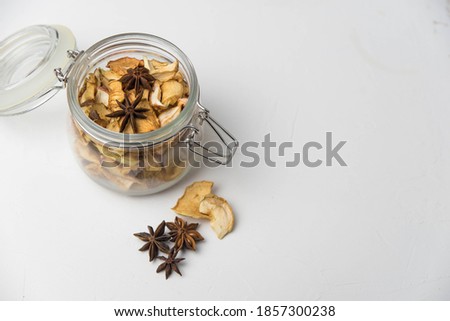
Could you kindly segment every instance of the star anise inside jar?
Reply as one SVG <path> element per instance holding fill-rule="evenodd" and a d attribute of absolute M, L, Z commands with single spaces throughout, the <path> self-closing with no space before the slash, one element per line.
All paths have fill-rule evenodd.
<path fill-rule="evenodd" d="M 151 85 L 155 79 L 151 76 L 148 69 L 144 67 L 139 66 L 133 69 L 128 69 L 126 74 L 119 79 L 122 84 L 124 90 L 130 90 L 134 89 L 137 95 L 141 90 L 146 89 L 151 90 Z"/>
<path fill-rule="evenodd" d="M 108 117 L 119 117 L 119 118 L 123 117 L 122 122 L 120 129 L 120 133 L 124 131 L 128 123 L 130 123 L 134 133 L 138 133 L 136 122 L 137 118 L 141 119 L 145 119 L 148 117 L 144 113 L 151 110 L 147 108 L 136 108 L 140 102 L 142 98 L 142 92 L 138 97 L 136 97 L 135 101 L 131 104 L 127 96 L 125 99 L 124 103 L 117 101 L 117 102 L 121 110 L 116 111 L 105 116 Z"/>

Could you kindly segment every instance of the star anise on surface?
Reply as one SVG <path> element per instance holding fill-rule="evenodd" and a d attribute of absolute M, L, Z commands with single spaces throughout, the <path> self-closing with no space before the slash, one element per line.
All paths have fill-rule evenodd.
<path fill-rule="evenodd" d="M 175 242 L 174 248 L 178 251 L 184 247 L 191 250 L 196 250 L 196 242 L 204 240 L 201 234 L 196 230 L 199 224 L 195 223 L 187 224 L 187 222 L 180 218 L 176 217 L 174 222 L 165 223 L 170 230 L 169 235 L 171 237 L 171 241 Z"/>
<path fill-rule="evenodd" d="M 123 75 L 119 80 L 122 84 L 122 88 L 125 90 L 130 90 L 135 89 L 137 95 L 141 90 L 146 89 L 151 90 L 151 85 L 154 81 L 154 77 L 150 75 L 149 71 L 146 67 L 139 66 L 135 68 L 131 68 L 127 70 L 127 74 Z"/>
<path fill-rule="evenodd" d="M 148 226 L 149 233 L 146 232 L 136 233 L 133 235 L 146 243 L 138 251 L 149 251 L 149 260 L 152 261 L 157 257 L 159 251 L 166 253 L 169 253 L 169 249 L 168 245 L 164 243 L 170 240 L 170 236 L 164 234 L 165 230 L 165 226 L 166 224 L 164 220 L 154 231 L 152 227 Z"/>
<path fill-rule="evenodd" d="M 143 113 L 151 110 L 146 108 L 136 108 L 140 102 L 142 98 L 143 92 L 141 92 L 136 98 L 134 102 L 131 104 L 128 98 L 129 97 L 125 97 L 124 103 L 117 101 L 118 105 L 122 109 L 109 114 L 105 117 L 123 117 L 122 124 L 121 122 L 120 132 L 124 131 L 129 121 L 134 133 L 138 133 L 137 132 L 136 118 L 142 119 L 146 119 L 148 117 Z"/>
<path fill-rule="evenodd" d="M 172 248 L 169 253 L 167 258 L 163 256 L 159 256 L 156 258 L 163 260 L 164 262 L 158 266 L 157 270 L 155 271 L 158 273 L 164 270 L 166 279 L 171 275 L 172 271 L 174 271 L 180 275 L 181 277 L 182 275 L 177 265 L 179 263 L 185 259 L 183 258 L 176 258 L 178 252 L 179 251 L 174 248 Z"/>

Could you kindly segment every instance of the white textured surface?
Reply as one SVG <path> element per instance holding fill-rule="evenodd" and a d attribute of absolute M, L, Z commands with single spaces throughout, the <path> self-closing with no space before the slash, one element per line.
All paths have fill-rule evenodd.
<path fill-rule="evenodd" d="M 92 183 L 77 166 L 70 152 L 66 132 L 68 110 L 64 94 L 59 94 L 42 108 L 23 116 L 0 119 L 1 168 L 0 189 L 0 299 L 24 300 L 71 299 L 77 300 L 266 299 L 270 300 L 325 299 L 450 299 L 450 125 L 450 5 L 444 0 L 322 1 L 108 1 L 103 3 L 92 1 L 14 1 L 2 2 L 0 13 L 0 39 L 26 25 L 59 23 L 68 26 L 76 36 L 81 49 L 109 35 L 130 31 L 148 32 L 167 38 L 184 50 L 194 63 L 202 86 L 202 102 L 242 141 L 261 140 L 268 131 L 276 141 L 293 140 L 297 150 L 309 140 L 324 142 L 325 132 L 332 131 L 336 140 L 348 140 L 341 153 L 349 167 L 290 168 L 222 168 L 198 170 L 173 189 L 151 197 L 129 198 L 112 193 Z M 206 223 L 200 228 L 207 241 L 199 245 L 198 253 L 187 253 L 183 279 L 175 276 L 168 281 L 154 272 L 156 265 L 148 263 L 146 255 L 136 251 L 141 244 L 132 234 L 173 215 L 169 209 L 188 183 L 199 178 L 216 181 L 216 192 L 230 200 L 237 215 L 236 230 L 222 241 L 217 240 Z"/>

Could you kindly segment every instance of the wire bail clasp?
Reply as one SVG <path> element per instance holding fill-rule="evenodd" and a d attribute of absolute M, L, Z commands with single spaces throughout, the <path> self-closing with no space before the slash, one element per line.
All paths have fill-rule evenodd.
<path fill-rule="evenodd" d="M 72 60 L 68 66 L 66 67 L 64 71 L 63 70 L 63 69 L 59 67 L 54 69 L 54 72 L 59 82 L 60 81 L 63 85 L 65 88 L 68 80 L 68 76 L 74 64 L 77 59 L 84 51 L 72 50 L 68 50 L 67 52 L 67 56 L 72 59 Z"/>
<path fill-rule="evenodd" d="M 186 140 L 187 144 L 189 145 L 189 149 L 194 153 L 208 160 L 221 165 L 227 165 L 233 157 L 239 145 L 239 143 L 236 138 L 212 117 L 211 117 L 208 109 L 207 109 L 198 102 L 198 106 L 201 110 L 198 114 L 199 124 L 202 127 L 204 123 L 208 124 L 225 147 L 224 152 L 214 151 L 195 140 L 195 136 L 199 133 L 199 129 L 194 126 L 188 126 L 192 130 Z M 197 151 L 196 148 L 200 148 L 200 151 Z"/>

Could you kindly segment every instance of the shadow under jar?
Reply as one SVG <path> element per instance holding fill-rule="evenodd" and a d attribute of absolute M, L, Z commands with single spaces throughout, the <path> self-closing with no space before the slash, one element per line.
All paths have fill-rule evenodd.
<path fill-rule="evenodd" d="M 211 117 L 208 110 L 199 103 L 199 87 L 194 68 L 185 54 L 173 44 L 161 38 L 152 35 L 140 33 L 131 33 L 116 35 L 105 39 L 95 44 L 85 51 L 76 50 L 74 41 L 70 41 L 71 32 L 63 26 L 33 26 L 20 31 L 0 43 L 0 57 L 17 57 L 17 52 L 28 52 L 39 43 L 43 47 L 29 69 L 18 76 L 10 65 L 11 71 L 4 79 L 0 89 L 0 98 L 3 96 L 10 100 L 9 106 L 0 102 L 0 115 L 14 115 L 32 110 L 52 97 L 60 89 L 66 86 L 70 115 L 70 141 L 81 168 L 95 181 L 103 186 L 127 195 L 144 195 L 156 193 L 172 186 L 182 179 L 193 166 L 193 155 L 197 154 L 219 164 L 227 164 L 231 159 L 238 145 L 236 139 Z M 163 127 L 147 133 L 127 134 L 111 131 L 98 125 L 86 116 L 79 103 L 79 93 L 88 74 L 99 68 L 104 68 L 108 62 L 124 57 L 132 57 L 140 59 L 145 57 L 171 63 L 178 59 L 180 71 L 189 87 L 188 99 L 180 115 Z M 29 98 L 14 99 L 12 91 L 15 87 L 29 83 L 29 77 L 36 79 L 45 78 L 47 83 L 54 83 L 53 86 L 46 85 L 39 89 L 28 90 Z M 199 142 L 206 123 L 210 127 L 224 147 L 221 151 L 207 149 Z M 67 53 L 65 62 L 61 57 L 62 50 Z M 57 68 L 56 63 L 63 63 L 63 68 Z M 49 69 L 53 72 L 53 80 L 49 75 Z"/>

